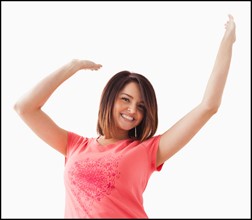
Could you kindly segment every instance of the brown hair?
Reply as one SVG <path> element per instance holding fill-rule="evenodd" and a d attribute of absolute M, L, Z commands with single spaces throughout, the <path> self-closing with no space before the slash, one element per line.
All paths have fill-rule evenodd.
<path fill-rule="evenodd" d="M 97 132 L 101 135 L 105 135 L 110 137 L 114 132 L 115 126 L 113 119 L 113 111 L 114 103 L 119 93 L 126 85 L 132 81 L 138 83 L 140 88 L 141 94 L 144 104 L 144 114 L 143 118 L 141 122 L 137 127 L 137 137 L 134 136 L 135 128 L 131 129 L 128 133 L 130 138 L 135 138 L 142 141 L 146 140 L 152 137 L 155 133 L 157 129 L 158 123 L 157 106 L 157 102 L 155 92 L 153 86 L 147 78 L 140 74 L 127 71 L 121 71 L 116 74 L 109 80 L 104 89 L 101 97 L 99 111 L 98 115 Z"/>

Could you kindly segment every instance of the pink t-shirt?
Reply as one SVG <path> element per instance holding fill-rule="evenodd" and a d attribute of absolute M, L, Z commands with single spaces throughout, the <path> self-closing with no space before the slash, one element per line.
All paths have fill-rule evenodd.
<path fill-rule="evenodd" d="M 121 140 L 116 143 L 103 146 L 99 144 L 95 138 L 86 138 L 78 135 L 72 132 L 68 132 L 68 136 L 67 155 L 65 161 L 65 168 L 64 177 L 66 193 L 65 218 L 148 218 L 143 206 L 143 199 L 142 195 L 145 189 L 151 174 L 155 171 L 161 171 L 163 164 L 156 168 L 156 154 L 161 135 L 155 136 L 143 142 L 130 140 Z"/>

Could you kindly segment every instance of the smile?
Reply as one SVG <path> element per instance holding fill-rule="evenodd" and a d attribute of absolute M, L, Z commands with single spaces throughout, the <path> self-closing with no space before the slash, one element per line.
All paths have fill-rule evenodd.
<path fill-rule="evenodd" d="M 129 121 L 134 121 L 134 118 L 125 114 L 121 114 L 121 116 L 125 119 Z"/>

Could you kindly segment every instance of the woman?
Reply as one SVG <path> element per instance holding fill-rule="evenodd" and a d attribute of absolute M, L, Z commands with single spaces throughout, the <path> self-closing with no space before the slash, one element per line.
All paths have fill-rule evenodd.
<path fill-rule="evenodd" d="M 232 46 L 236 39 L 234 18 L 230 15 L 226 26 L 226 30 L 222 39 L 213 69 L 202 100 L 197 106 L 163 134 L 154 136 L 158 125 L 156 96 L 152 85 L 143 75 L 126 71 L 119 72 L 112 77 L 104 88 L 101 98 L 98 118 L 97 129 L 99 136 L 95 138 L 87 138 L 59 127 L 54 122 L 46 113 L 42 111 L 42 107 L 55 90 L 66 80 L 80 70 L 99 70 L 102 66 L 91 61 L 85 60 L 73 60 L 46 77 L 21 99 L 16 103 L 14 108 L 28 126 L 44 141 L 65 156 L 65 175 L 66 197 L 65 218 L 147 218 L 143 205 L 142 196 L 151 174 L 155 171 L 160 171 L 164 162 L 172 156 L 189 142 L 192 138 L 218 110 L 220 104 L 230 65 L 232 53 Z"/>

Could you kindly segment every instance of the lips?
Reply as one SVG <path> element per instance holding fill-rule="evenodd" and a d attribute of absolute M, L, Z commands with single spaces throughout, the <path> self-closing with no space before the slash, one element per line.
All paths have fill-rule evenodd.
<path fill-rule="evenodd" d="M 121 116 L 125 119 L 129 121 L 134 121 L 135 119 L 134 118 L 130 116 L 125 114 L 121 114 Z"/>

